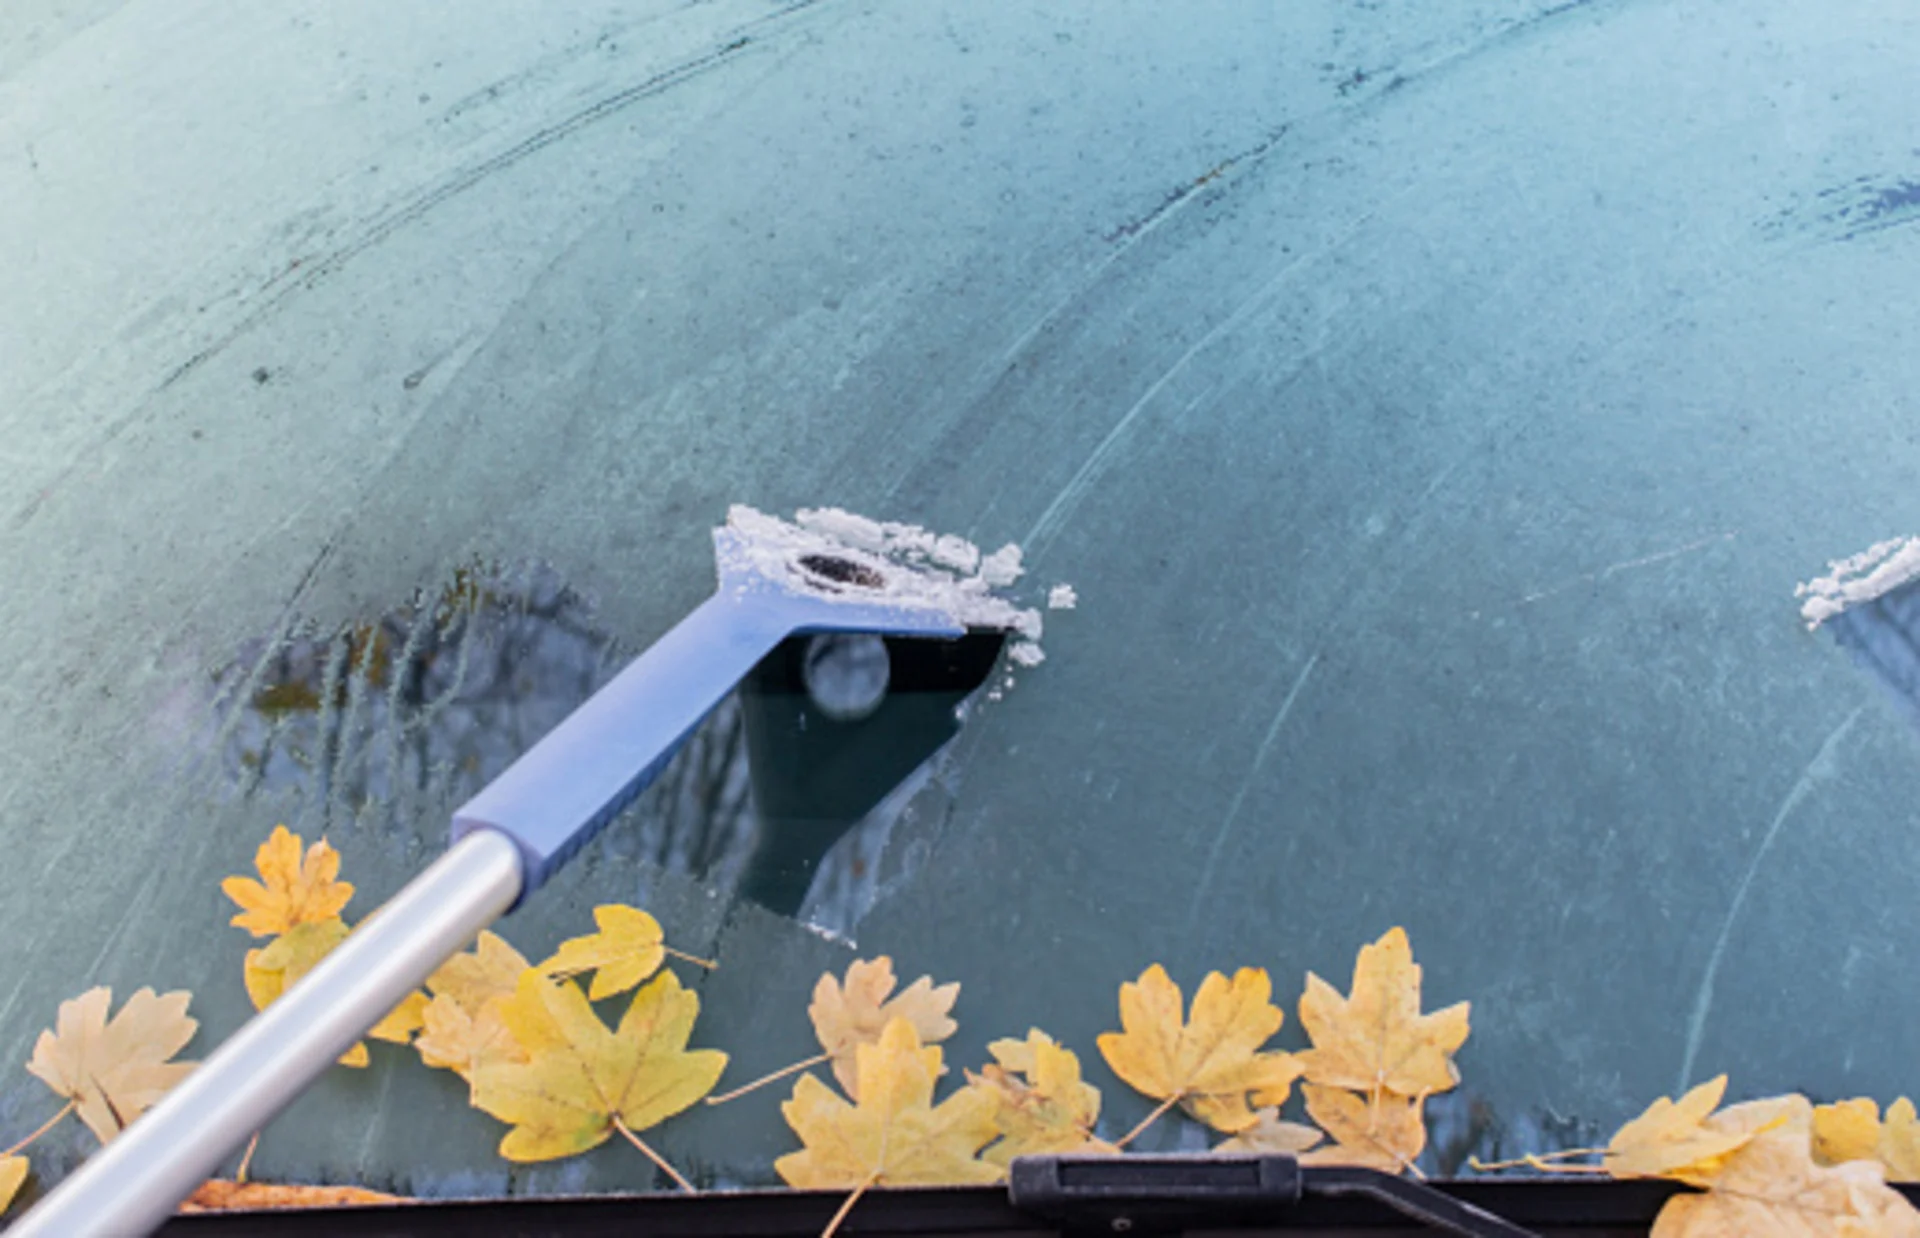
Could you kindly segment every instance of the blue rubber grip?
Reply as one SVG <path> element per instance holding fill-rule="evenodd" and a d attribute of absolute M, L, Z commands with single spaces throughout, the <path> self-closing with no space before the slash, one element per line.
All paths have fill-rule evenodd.
<path fill-rule="evenodd" d="M 720 590 L 680 622 L 455 813 L 451 829 L 455 841 L 476 829 L 495 829 L 512 837 L 521 851 L 525 873 L 522 900 L 649 786 L 696 727 L 770 650 L 792 634 L 829 631 L 948 637 L 964 635 L 964 625 L 939 610 L 819 596 L 753 573 L 729 573 L 724 570 Z M 716 534 L 726 564 L 727 533 Z"/>

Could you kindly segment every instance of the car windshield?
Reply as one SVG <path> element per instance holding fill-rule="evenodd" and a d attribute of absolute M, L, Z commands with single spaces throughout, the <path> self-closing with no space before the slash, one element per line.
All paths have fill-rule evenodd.
<path fill-rule="evenodd" d="M 337 849 L 355 925 L 445 848 L 452 811 L 715 589 L 714 533 L 737 503 L 780 517 L 829 508 L 1020 553 L 999 594 L 1045 629 L 916 662 L 905 646 L 805 644 L 766 662 L 709 718 L 650 792 L 496 929 L 535 962 L 618 903 L 656 916 L 701 1007 L 693 1044 L 730 1053 L 722 1090 L 821 1051 L 806 1010 L 820 976 L 886 955 L 900 978 L 960 983 L 941 1095 L 1033 1026 L 1076 1051 L 1113 1140 L 1154 1109 L 1102 1057 L 1120 988 L 1157 962 L 1189 997 L 1208 972 L 1264 967 L 1287 1017 L 1274 1048 L 1307 1044 L 1296 1006 L 1308 971 L 1346 991 L 1358 948 L 1402 927 L 1423 970 L 1425 1008 L 1472 1002 L 1457 1088 L 1427 1100 L 1423 1171 L 1601 1141 L 1654 1099 L 1728 1073 L 1730 1100 L 1798 1091 L 1817 1101 L 1912 1092 L 1920 731 L 1795 593 L 1833 561 L 1918 528 L 1920 142 L 1909 119 L 1920 23 L 1865 2 L 1715 6 L 1512 0 L 1467 3 L 857 4 L 839 0 L 417 5 L 11 0 L 0 13 L 0 927 L 0 1148 L 52 1116 L 61 1098 L 22 1068 L 62 1002 L 95 987 L 191 991 L 199 1059 L 252 1015 L 266 964 L 227 892 L 277 826 Z M 671 1188 L 624 1139 L 576 1156 L 512 1163 L 460 1077 L 377 1040 L 364 1069 L 336 1068 L 261 1135 L 252 1175 L 447 1197 Z M 645 1137 L 699 1187 L 769 1185 L 798 1140 L 781 1117 L 791 1078 L 724 1106 L 694 1106 Z M 99 1143 L 68 1120 L 27 1153 L 46 1185 Z M 928 677 L 884 725 L 869 724 L 873 666 Z M 1196 1150 L 1218 1136 L 1175 1112 L 1136 1146 Z"/>

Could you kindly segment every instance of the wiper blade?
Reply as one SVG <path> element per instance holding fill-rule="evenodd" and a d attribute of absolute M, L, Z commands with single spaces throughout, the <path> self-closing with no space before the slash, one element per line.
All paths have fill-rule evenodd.
<path fill-rule="evenodd" d="M 1472 1238 L 1537 1238 L 1534 1232 L 1422 1183 L 1364 1168 L 1304 1166 L 1287 1154 L 1130 1155 L 1122 1156 L 1066 1155 L 1019 1157 L 1012 1162 L 1008 1191 L 1014 1208 L 1057 1224 L 1063 1230 L 1135 1235 L 1186 1229 L 1270 1223 L 1311 1196 L 1369 1198 L 1438 1232 Z"/>

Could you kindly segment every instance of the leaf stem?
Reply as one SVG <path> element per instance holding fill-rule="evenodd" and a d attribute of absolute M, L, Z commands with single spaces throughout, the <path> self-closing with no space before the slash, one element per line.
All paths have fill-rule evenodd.
<path fill-rule="evenodd" d="M 664 953 L 688 963 L 709 970 L 717 970 L 717 962 L 692 955 L 662 944 L 661 948 Z"/>
<path fill-rule="evenodd" d="M 1477 1172 L 1496 1171 L 1525 1166 L 1555 1172 L 1606 1172 L 1600 1166 L 1568 1166 L 1547 1164 L 1580 1156 L 1601 1155 L 1609 1150 L 1603 1147 L 1569 1149 L 1543 1154 L 1527 1154 L 1504 1161 L 1482 1162 L 1476 1157 L 1469 1157 L 1468 1166 Z"/>
<path fill-rule="evenodd" d="M 30 1145 L 47 1132 L 77 1107 L 77 1100 L 70 1100 L 67 1104 L 30 1134 L 20 1140 L 0 1154 L 0 1158 L 10 1157 Z"/>
<path fill-rule="evenodd" d="M 723 1094 L 705 1098 L 705 1103 L 712 1105 L 724 1103 L 787 1076 L 831 1060 L 831 1054 L 823 1053 L 779 1069 Z"/>
<path fill-rule="evenodd" d="M 690 1193 L 697 1193 L 696 1188 L 669 1163 L 652 1149 L 631 1130 L 618 1115 L 612 1117 L 613 1126 L 684 1191 Z"/>
<path fill-rule="evenodd" d="M 235 1173 L 235 1183 L 243 1186 L 248 1180 L 248 1172 L 251 1160 L 256 1150 L 261 1137 L 261 1132 L 255 1131 L 251 1137 Z"/>
<path fill-rule="evenodd" d="M 870 1187 L 876 1184 L 879 1174 L 876 1172 L 858 1185 L 841 1204 L 821 1233 L 820 1238 L 833 1238 L 834 1234 L 858 1201 Z"/>
<path fill-rule="evenodd" d="M 1124 1148 L 1173 1106 L 1185 1097 L 1185 1091 L 1177 1091 L 1164 1100 L 1131 1130 L 1114 1144 L 1115 1148 Z"/>

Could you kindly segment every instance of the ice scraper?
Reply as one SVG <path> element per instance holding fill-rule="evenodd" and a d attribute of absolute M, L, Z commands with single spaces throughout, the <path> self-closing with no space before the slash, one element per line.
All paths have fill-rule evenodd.
<path fill-rule="evenodd" d="M 987 670 L 977 655 L 981 633 L 1037 635 L 1038 614 L 1018 610 L 991 590 L 1018 575 L 1017 550 L 983 557 L 967 543 L 833 512 L 803 512 L 795 525 L 737 507 L 715 535 L 718 590 L 454 814 L 451 846 L 295 986 L 228 1040 L 185 1081 L 17 1222 L 11 1233 L 23 1238 L 145 1233 L 165 1221 L 180 1201 L 437 967 L 529 894 L 650 784 L 702 719 L 777 647 L 795 635 L 957 641 L 975 633 L 968 664 Z M 832 709 L 857 712 L 874 688 L 855 645 L 845 673 L 828 692 Z"/>

